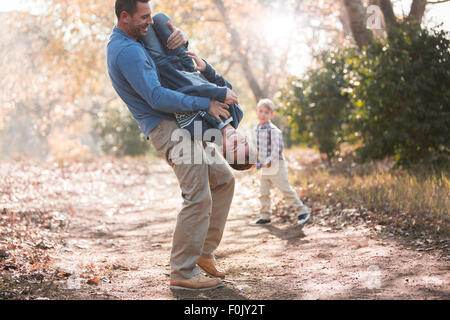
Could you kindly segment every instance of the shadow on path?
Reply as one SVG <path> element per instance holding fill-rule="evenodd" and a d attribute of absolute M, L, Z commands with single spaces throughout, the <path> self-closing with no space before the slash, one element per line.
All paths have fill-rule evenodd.
<path fill-rule="evenodd" d="M 244 296 L 236 289 L 232 288 L 228 286 L 225 286 L 220 288 L 202 291 L 194 291 L 178 289 L 170 289 L 174 297 L 178 300 L 248 300 L 248 298 Z"/>
<path fill-rule="evenodd" d="M 264 226 L 271 234 L 282 240 L 287 240 L 288 244 L 292 244 L 296 243 L 299 239 L 303 238 L 306 236 L 302 230 L 304 228 L 297 225 L 290 225 L 286 227 L 282 227 L 280 228 L 276 226 L 272 225 L 268 225 L 270 226 Z"/>

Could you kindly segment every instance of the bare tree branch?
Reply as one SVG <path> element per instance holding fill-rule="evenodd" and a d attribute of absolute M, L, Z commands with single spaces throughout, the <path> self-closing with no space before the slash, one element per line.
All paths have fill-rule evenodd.
<path fill-rule="evenodd" d="M 439 4 L 443 3 L 450 2 L 450 0 L 442 0 L 440 1 L 427 1 L 427 4 Z"/>
<path fill-rule="evenodd" d="M 236 29 L 232 27 L 233 25 L 230 20 L 227 10 L 222 0 L 213 0 L 223 19 L 223 22 L 227 30 L 231 36 L 231 43 L 234 50 L 239 57 L 240 63 L 243 70 L 245 76 L 248 82 L 256 101 L 260 100 L 264 95 L 263 91 L 258 83 L 254 74 L 249 64 L 249 59 L 245 49 L 243 49 L 241 45 L 241 40 L 239 34 Z"/>

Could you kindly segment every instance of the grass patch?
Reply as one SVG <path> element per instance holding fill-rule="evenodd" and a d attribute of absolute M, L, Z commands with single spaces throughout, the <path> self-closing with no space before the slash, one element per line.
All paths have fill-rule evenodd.
<path fill-rule="evenodd" d="M 304 170 L 291 170 L 290 174 L 294 184 L 300 190 L 300 194 L 315 202 L 319 202 L 328 206 L 335 206 L 340 203 L 339 207 L 346 208 L 364 208 L 374 213 L 369 216 L 375 219 L 378 224 L 386 225 L 411 232 L 420 232 L 448 238 L 449 233 L 450 181 L 449 171 L 435 171 L 423 168 L 416 168 L 412 170 L 393 169 L 393 161 L 382 161 L 363 164 L 359 164 L 350 157 L 345 159 L 340 159 L 327 164 L 319 161 L 305 165 L 303 163 Z M 290 156 L 295 159 L 294 152 Z"/>

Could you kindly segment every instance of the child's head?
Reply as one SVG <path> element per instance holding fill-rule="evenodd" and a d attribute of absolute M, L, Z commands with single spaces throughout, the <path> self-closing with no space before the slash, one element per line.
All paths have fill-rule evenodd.
<path fill-rule="evenodd" d="M 258 102 L 256 111 L 258 119 L 261 125 L 266 123 L 274 117 L 274 105 L 271 99 L 263 99 Z"/>
<path fill-rule="evenodd" d="M 248 142 L 248 138 L 237 130 L 230 130 L 226 135 L 223 145 L 223 152 L 224 156 L 227 160 L 232 168 L 236 170 L 246 170 L 251 168 L 254 164 L 250 163 L 250 158 L 251 148 Z"/>

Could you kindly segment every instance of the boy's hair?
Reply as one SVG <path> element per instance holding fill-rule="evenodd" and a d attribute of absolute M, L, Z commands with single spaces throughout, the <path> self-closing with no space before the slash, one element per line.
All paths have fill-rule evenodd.
<path fill-rule="evenodd" d="M 147 3 L 151 0 L 116 0 L 115 5 L 115 12 L 118 20 L 120 20 L 120 16 L 121 12 L 125 11 L 132 15 L 137 12 L 137 2 Z"/>
<path fill-rule="evenodd" d="M 273 113 L 275 108 L 273 101 L 269 99 L 265 98 L 266 99 L 262 99 L 258 102 L 257 107 L 258 108 L 262 106 L 263 106 L 267 108 Z"/>

